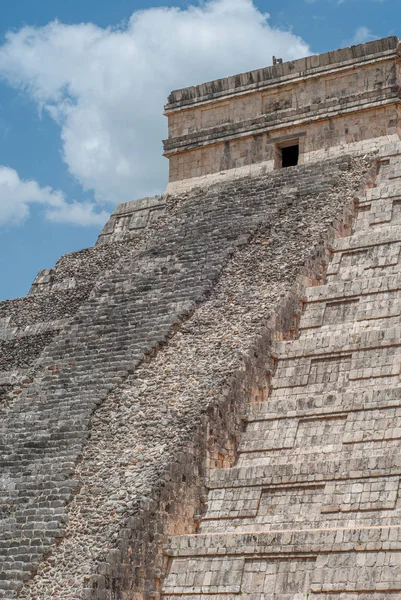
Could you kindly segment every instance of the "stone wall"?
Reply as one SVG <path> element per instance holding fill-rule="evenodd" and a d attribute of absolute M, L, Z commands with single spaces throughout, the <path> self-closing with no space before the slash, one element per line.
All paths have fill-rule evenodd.
<path fill-rule="evenodd" d="M 140 242 L 118 258 L 113 267 L 100 273 L 97 282 L 70 322 L 38 357 L 34 381 L 20 393 L 6 414 L 2 484 L 3 540 L 0 550 L 3 560 L 0 597 L 43 598 L 137 598 L 157 594 L 163 572 L 162 545 L 168 534 L 194 531 L 201 510 L 205 475 L 209 466 L 229 466 L 234 460 L 244 402 L 265 392 L 273 365 L 265 367 L 272 337 L 293 329 L 293 316 L 303 295 L 300 274 L 308 271 L 311 278 L 320 278 L 334 221 L 340 234 L 352 213 L 354 199 L 373 161 L 343 157 L 334 161 L 289 169 L 165 198 L 166 212 L 145 231 Z M 100 244 L 97 249 L 114 247 Z"/>
<path fill-rule="evenodd" d="M 179 182 L 190 179 L 203 177 L 229 170 L 239 169 L 262 163 L 267 171 L 273 171 L 276 167 L 275 155 L 277 145 L 292 140 L 299 145 L 300 155 L 299 164 L 307 163 L 310 154 L 321 150 L 326 151 L 334 147 L 346 147 L 357 142 L 371 143 L 372 138 L 382 138 L 400 134 L 399 110 L 395 104 L 387 107 L 374 108 L 361 112 L 335 116 L 314 122 L 289 125 L 285 122 L 281 122 L 280 127 L 273 130 L 246 136 L 236 137 L 230 125 L 222 127 L 226 136 L 226 141 L 187 150 L 184 156 L 180 153 L 170 158 L 170 183 Z"/>
<path fill-rule="evenodd" d="M 304 162 L 309 153 L 335 146 L 345 145 L 399 133 L 400 68 L 398 39 L 393 37 L 333 52 L 307 58 L 176 91 L 171 94 L 166 109 L 169 125 L 169 138 L 163 143 L 170 165 L 170 183 L 264 162 L 270 163 L 269 169 L 275 168 L 274 154 L 280 145 L 292 140 L 300 145 L 300 163 Z"/>

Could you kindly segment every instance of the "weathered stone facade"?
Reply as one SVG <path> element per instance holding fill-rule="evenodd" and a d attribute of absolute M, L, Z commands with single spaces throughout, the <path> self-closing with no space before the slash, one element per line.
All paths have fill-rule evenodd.
<path fill-rule="evenodd" d="M 399 179 L 401 155 L 381 156 L 379 177 L 374 188 L 359 197 L 357 215 L 352 235 L 334 241 L 324 284 L 307 289 L 297 338 L 292 341 L 277 341 L 274 345 L 275 372 L 268 394 L 250 405 L 245 414 L 245 431 L 241 437 L 236 464 L 233 468 L 212 470 L 208 484 L 207 510 L 195 535 L 171 538 L 166 553 L 173 558 L 163 589 L 165 598 L 235 597 L 285 599 L 388 599 L 401 597 L 400 460 L 400 320 L 401 298 L 399 289 L 401 220 Z"/>
<path fill-rule="evenodd" d="M 184 180 L 168 194 L 118 206 L 93 248 L 63 257 L 53 269 L 40 272 L 27 297 L 0 304 L 0 347 L 1 474 L 0 503 L 0 599 L 121 600 L 208 596 L 216 599 L 241 595 L 263 600 L 390 600 L 401 596 L 398 489 L 400 476 L 398 406 L 400 366 L 399 335 L 400 299 L 398 281 L 401 238 L 400 191 L 401 144 L 396 130 L 383 140 L 381 129 L 388 110 L 399 110 L 393 95 L 398 40 L 390 39 L 344 51 L 357 69 L 355 94 L 362 93 L 360 81 L 368 81 L 365 101 L 376 102 L 378 135 L 349 145 L 349 155 L 334 147 L 331 156 L 305 151 L 300 165 L 274 171 L 263 160 L 251 170 L 233 169 L 227 177 L 202 174 L 202 187 Z M 307 70 L 334 65 L 340 55 L 305 58 Z M 192 97 L 174 94 L 175 102 L 192 102 Z M 292 67 L 281 65 L 283 83 Z M 230 87 L 244 85 L 240 78 L 229 81 Z M 380 84 L 384 72 L 389 88 Z"/>
<path fill-rule="evenodd" d="M 392 37 L 298 60 L 172 92 L 166 107 L 169 125 L 169 137 L 164 143 L 165 153 L 170 163 L 170 190 L 176 190 L 176 182 L 194 179 L 203 184 L 208 175 L 228 170 L 233 177 L 235 171 L 263 164 L 267 171 L 277 168 L 277 152 L 292 140 L 300 145 L 299 164 L 315 159 L 314 154 L 324 151 L 350 151 L 353 144 L 380 139 L 393 135 L 398 137 L 401 131 L 400 112 L 401 50 L 398 38 Z"/>

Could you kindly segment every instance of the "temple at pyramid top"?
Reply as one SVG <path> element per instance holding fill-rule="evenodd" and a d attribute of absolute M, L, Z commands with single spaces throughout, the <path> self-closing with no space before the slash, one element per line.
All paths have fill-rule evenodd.
<path fill-rule="evenodd" d="M 362 142 L 367 141 L 366 147 L 372 150 L 372 140 L 400 133 L 401 44 L 396 36 L 284 63 L 275 61 L 276 65 L 174 91 L 170 95 L 165 110 L 168 121 L 168 139 L 164 141 L 164 153 L 170 164 L 169 174 L 170 190 L 174 189 L 176 182 L 204 177 L 216 173 L 258 165 L 270 170 L 316 160 L 343 152 L 360 151 Z"/>

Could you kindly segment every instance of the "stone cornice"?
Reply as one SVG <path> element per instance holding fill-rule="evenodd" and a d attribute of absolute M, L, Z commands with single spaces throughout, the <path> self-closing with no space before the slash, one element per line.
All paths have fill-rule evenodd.
<path fill-rule="evenodd" d="M 314 77 L 319 77 L 373 63 L 401 57 L 400 43 L 397 37 L 389 37 L 384 39 L 297 60 L 261 69 L 183 89 L 174 91 L 170 94 L 169 101 L 165 107 L 165 114 L 169 115 L 177 110 L 189 109 L 195 106 L 267 89 L 297 82 Z"/>

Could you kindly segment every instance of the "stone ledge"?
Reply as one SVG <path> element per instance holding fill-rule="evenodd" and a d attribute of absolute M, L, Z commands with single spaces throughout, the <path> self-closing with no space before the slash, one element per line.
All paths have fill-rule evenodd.
<path fill-rule="evenodd" d="M 353 65 L 357 65 L 369 60 L 378 60 L 393 56 L 398 56 L 400 52 L 398 37 L 393 36 L 387 38 L 338 50 L 283 63 L 283 64 L 252 71 L 231 77 L 210 82 L 174 91 L 170 94 L 168 103 L 165 108 L 167 113 L 173 109 L 192 105 L 196 103 L 205 102 L 224 98 L 229 95 L 263 89 L 263 85 L 277 85 L 277 83 L 286 82 L 298 77 L 332 70 L 334 65 L 336 70 Z"/>

